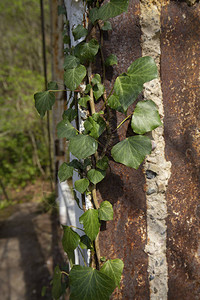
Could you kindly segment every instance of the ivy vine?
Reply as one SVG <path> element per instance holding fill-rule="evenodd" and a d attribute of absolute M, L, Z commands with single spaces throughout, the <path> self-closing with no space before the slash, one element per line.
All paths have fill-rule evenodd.
<path fill-rule="evenodd" d="M 107 93 L 104 83 L 107 67 L 118 63 L 116 55 L 110 54 L 105 60 L 103 53 L 103 31 L 113 30 L 111 24 L 108 20 L 127 11 L 129 0 L 112 0 L 104 5 L 101 1 L 86 1 L 89 21 L 87 28 L 81 23 L 73 29 L 74 40 L 81 41 L 74 47 L 65 48 L 64 75 L 64 82 L 67 90 L 71 91 L 73 99 L 68 105 L 68 109 L 63 112 L 63 119 L 57 126 L 57 134 L 59 138 L 64 138 L 69 141 L 69 151 L 77 158 L 69 162 L 64 162 L 60 167 L 58 174 L 61 183 L 73 176 L 75 170 L 81 177 L 74 184 L 75 199 L 79 205 L 76 195 L 76 190 L 84 195 L 90 194 L 94 209 L 85 210 L 84 198 L 82 207 L 84 211 L 79 220 L 84 229 L 84 235 L 80 236 L 71 226 L 63 226 L 63 237 L 62 242 L 64 250 L 68 256 L 70 264 L 70 270 L 69 274 L 57 266 L 54 271 L 52 294 L 55 299 L 59 299 L 69 284 L 70 292 L 70 300 L 92 300 L 97 299 L 108 300 L 116 287 L 120 287 L 120 282 L 124 264 L 120 259 L 107 260 L 100 257 L 98 238 L 101 221 L 113 221 L 113 208 L 110 202 L 104 201 L 99 205 L 96 195 L 96 184 L 105 178 L 110 159 L 129 167 L 137 169 L 143 161 L 146 155 L 150 154 L 152 149 L 151 139 L 144 134 L 162 125 L 158 111 L 154 102 L 150 100 L 142 100 L 137 103 L 131 114 L 127 115 L 127 110 L 136 100 L 143 89 L 143 84 L 157 78 L 157 66 L 151 57 L 142 57 L 134 61 L 125 72 L 116 78 L 113 88 Z M 36 108 L 41 117 L 45 116 L 46 111 L 51 109 L 55 102 L 55 93 L 59 91 L 56 82 L 49 82 L 47 91 L 34 94 Z M 112 146 L 112 137 L 118 128 L 124 124 L 130 118 L 133 135 Z M 74 250 L 78 248 L 83 257 L 82 249 L 90 249 L 92 258 L 89 267 L 85 261 L 85 266 L 75 265 Z M 89 113 L 84 123 L 84 131 L 80 132 L 71 122 L 77 119 L 79 107 L 87 109 Z M 124 114 L 124 119 L 114 130 L 110 124 L 110 113 L 112 109 Z M 102 70 L 101 74 L 93 74 L 92 67 L 97 55 L 101 56 Z M 97 112 L 95 108 L 95 101 L 103 100 L 102 109 Z M 70 44 L 70 40 L 65 31 L 65 42 Z M 61 8 L 58 13 L 63 13 Z"/>

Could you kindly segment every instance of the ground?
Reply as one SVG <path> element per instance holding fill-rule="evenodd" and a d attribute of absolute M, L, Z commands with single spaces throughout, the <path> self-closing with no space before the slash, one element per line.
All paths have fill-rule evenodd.
<path fill-rule="evenodd" d="M 61 242 L 61 230 L 56 209 L 45 212 L 49 205 L 49 200 L 43 196 L 43 202 L 39 201 L 36 190 L 43 191 L 49 188 L 37 184 L 28 188 L 29 193 L 25 193 L 21 191 L 21 197 L 20 202 L 6 208 L 0 211 L 0 262 L 1 266 L 0 271 L 0 283 L 1 299 L 8 300 L 29 300 L 52 299 L 50 283 L 52 279 L 53 268 L 58 264 L 62 267 L 66 258 L 62 250 Z M 42 298 L 41 291 L 43 286 L 47 286 L 46 295 Z M 20 193 L 19 191 L 17 197 L 19 197 Z"/>

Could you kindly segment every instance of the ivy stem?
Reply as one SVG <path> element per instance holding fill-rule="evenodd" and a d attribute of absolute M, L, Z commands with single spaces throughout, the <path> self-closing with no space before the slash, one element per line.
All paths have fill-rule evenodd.
<path fill-rule="evenodd" d="M 67 272 L 63 271 L 61 271 L 61 273 L 67 276 L 69 276 L 69 274 Z"/>
<path fill-rule="evenodd" d="M 50 92 L 61 92 L 72 91 L 68 89 L 63 89 L 65 90 L 61 89 L 59 90 L 47 90 Z M 74 92 L 80 92 L 80 90 L 74 90 Z"/>
<path fill-rule="evenodd" d="M 131 114 L 124 119 L 117 127 L 115 130 L 115 131 L 127 120 L 131 117 L 133 113 Z"/>
<path fill-rule="evenodd" d="M 78 248 L 79 252 L 80 252 L 84 262 L 84 264 L 87 268 L 87 263 L 86 262 L 83 254 L 79 246 Z"/>

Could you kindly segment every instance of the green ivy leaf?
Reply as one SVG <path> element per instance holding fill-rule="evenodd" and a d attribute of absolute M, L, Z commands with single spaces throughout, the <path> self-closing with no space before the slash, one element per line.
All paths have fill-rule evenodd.
<path fill-rule="evenodd" d="M 57 300 L 58 299 L 60 298 L 63 293 L 62 282 L 62 274 L 60 270 L 59 266 L 56 266 L 54 270 L 53 281 L 52 294 L 53 298 Z"/>
<path fill-rule="evenodd" d="M 80 65 L 80 60 L 76 57 L 72 55 L 68 55 L 65 57 L 64 64 L 64 69 L 71 69 L 75 68 Z"/>
<path fill-rule="evenodd" d="M 82 194 L 86 191 L 89 185 L 89 180 L 85 178 L 82 178 L 82 179 L 75 181 L 75 189 Z"/>
<path fill-rule="evenodd" d="M 85 63 L 87 61 L 92 61 L 96 54 L 98 53 L 99 45 L 98 41 L 94 39 L 91 39 L 88 43 L 84 42 L 78 44 L 75 48 L 75 54 L 81 61 L 81 62 Z"/>
<path fill-rule="evenodd" d="M 57 132 L 58 138 L 67 138 L 65 139 L 69 140 L 74 137 L 78 134 L 77 132 L 70 122 L 66 119 L 63 120 L 57 124 Z"/>
<path fill-rule="evenodd" d="M 87 102 L 90 101 L 90 96 L 88 95 L 84 96 L 86 97 L 82 97 L 78 99 L 79 106 L 80 105 L 83 107 L 87 108 Z"/>
<path fill-rule="evenodd" d="M 105 31 L 112 30 L 112 26 L 110 22 L 109 21 L 105 21 L 104 24 L 101 29 Z"/>
<path fill-rule="evenodd" d="M 89 237 L 91 241 L 93 241 L 95 240 L 97 235 L 99 231 L 100 225 L 98 215 L 98 210 L 94 209 L 89 209 L 79 218 L 79 222 L 84 225 L 84 230 L 88 237 Z"/>
<path fill-rule="evenodd" d="M 62 117 L 64 120 L 69 120 L 67 121 L 71 122 L 75 119 L 76 119 L 78 115 L 77 110 L 70 108 L 68 108 L 68 109 L 64 111 Z"/>
<path fill-rule="evenodd" d="M 99 219 L 104 221 L 108 221 L 113 220 L 113 209 L 112 204 L 108 201 L 103 201 L 100 205 L 100 207 L 98 211 L 99 213 Z"/>
<path fill-rule="evenodd" d="M 108 56 L 105 62 L 105 65 L 108 66 L 117 65 L 118 64 L 118 60 L 116 55 L 112 54 Z"/>
<path fill-rule="evenodd" d="M 79 246 L 83 249 L 93 249 L 91 241 L 87 235 L 83 235 L 82 237 L 81 235 L 81 240 L 79 244 Z"/>
<path fill-rule="evenodd" d="M 92 79 L 92 83 L 94 84 L 101 83 L 101 76 L 99 74 L 95 74 L 93 78 Z"/>
<path fill-rule="evenodd" d="M 69 166 L 73 167 L 74 168 L 79 170 L 83 170 L 83 164 L 79 161 L 75 159 L 73 159 L 73 160 L 69 162 Z"/>
<path fill-rule="evenodd" d="M 120 283 L 123 270 L 124 264 L 122 260 L 118 259 L 113 259 L 115 260 L 109 260 L 106 262 L 104 264 L 100 270 L 100 272 L 101 272 L 106 275 L 110 278 L 115 282 L 115 286 L 118 286 L 120 289 Z"/>
<path fill-rule="evenodd" d="M 118 162 L 130 167 L 137 169 L 143 161 L 146 155 L 150 154 L 152 148 L 151 141 L 148 137 L 139 135 L 135 136 L 129 137 L 115 145 L 112 149 L 111 152 L 112 156 L 116 162 Z"/>
<path fill-rule="evenodd" d="M 106 275 L 104 273 L 90 267 L 81 266 L 77 265 L 74 265 L 71 271 L 69 276 L 70 284 L 70 300 L 92 300 L 96 299 L 105 300 L 109 300 L 110 295 L 111 295 L 114 290 L 114 282 Z"/>
<path fill-rule="evenodd" d="M 74 37 L 75 41 L 83 37 L 86 37 L 88 33 L 88 31 L 84 26 L 79 24 L 72 32 Z"/>
<path fill-rule="evenodd" d="M 109 0 L 111 1 L 101 6 L 98 11 L 97 16 L 98 14 L 98 19 L 104 20 L 105 21 L 109 19 L 117 16 L 124 12 L 126 12 L 128 9 L 129 0 Z"/>
<path fill-rule="evenodd" d="M 47 90 L 58 90 L 58 86 L 56 82 L 51 81 L 51 83 L 50 81 L 47 85 Z"/>
<path fill-rule="evenodd" d="M 69 45 L 70 43 L 70 37 L 68 35 L 64 35 L 63 39 L 63 43 Z"/>
<path fill-rule="evenodd" d="M 60 166 L 58 173 L 59 180 L 62 182 L 67 180 L 68 179 L 73 176 L 73 170 L 74 168 L 65 162 Z"/>
<path fill-rule="evenodd" d="M 84 121 L 85 132 L 86 134 L 90 134 L 93 137 L 97 139 L 103 132 L 106 126 L 106 124 L 103 118 L 98 115 L 100 114 L 94 114 L 93 116 L 89 116 L 85 122 Z"/>
<path fill-rule="evenodd" d="M 84 92 L 86 94 L 90 92 L 90 90 L 92 87 L 89 83 L 88 85 L 87 83 L 86 88 Z"/>
<path fill-rule="evenodd" d="M 92 9 L 91 9 L 89 13 L 89 18 L 94 25 L 94 23 L 97 19 L 98 20 L 99 17 L 98 16 L 99 9 L 96 7 Z"/>
<path fill-rule="evenodd" d="M 139 134 L 143 134 L 145 133 L 153 130 L 159 126 L 163 125 L 162 124 L 157 108 L 156 104 L 152 101 L 150 100 L 145 100 L 147 101 L 142 101 L 138 102 L 134 111 L 133 118 L 132 116 L 131 126 L 134 132 Z"/>
<path fill-rule="evenodd" d="M 94 184 L 96 184 L 103 180 L 106 174 L 106 172 L 102 170 L 98 169 L 90 169 L 87 174 L 88 179 Z"/>
<path fill-rule="evenodd" d="M 62 243 L 64 251 L 67 253 L 74 250 L 78 247 L 80 240 L 80 236 L 68 226 L 63 226 L 64 232 L 62 240 Z"/>
<path fill-rule="evenodd" d="M 152 58 L 147 56 L 148 57 L 142 57 L 133 62 L 128 69 L 128 70 L 127 74 L 123 74 L 118 77 L 117 78 L 115 82 L 114 87 L 116 93 L 119 97 L 119 101 L 123 108 L 125 112 L 129 106 L 136 100 L 140 92 L 142 91 L 144 83 L 150 81 L 155 78 L 157 77 L 157 68 L 155 63 L 153 59 Z"/>
<path fill-rule="evenodd" d="M 93 90 L 94 96 L 97 101 L 103 94 L 105 90 L 105 88 L 103 84 L 99 83 L 98 83 L 94 85 Z"/>
<path fill-rule="evenodd" d="M 77 135 L 77 136 L 71 139 L 70 142 L 69 146 L 69 150 L 73 155 L 79 159 L 83 159 L 93 154 L 97 151 L 98 145 L 97 141 L 93 138 L 91 136 L 85 135 Z"/>
<path fill-rule="evenodd" d="M 114 94 L 110 96 L 108 100 L 108 106 L 115 110 L 116 110 L 123 113 L 124 111 L 122 107 L 120 102 L 119 101 L 119 97 L 115 94 Z"/>
<path fill-rule="evenodd" d="M 44 116 L 47 110 L 51 110 L 53 105 L 54 105 L 55 101 L 55 94 L 52 92 L 46 91 L 44 92 L 39 92 L 35 94 L 34 95 L 35 102 L 35 106 L 37 110 L 41 117 L 45 117 Z"/>
<path fill-rule="evenodd" d="M 71 69 L 69 69 L 65 70 L 64 75 L 64 80 L 66 87 L 73 91 L 78 87 L 86 75 L 86 70 L 85 66 L 81 65 L 80 65 L 75 68 Z"/>
<path fill-rule="evenodd" d="M 104 158 L 98 160 L 96 164 L 96 167 L 102 170 L 106 170 L 108 167 L 108 162 L 109 160 L 107 156 L 102 157 Z"/>
<path fill-rule="evenodd" d="M 82 206 L 81 208 L 79 199 L 76 194 L 76 192 L 73 188 L 73 192 L 74 198 L 79 208 L 82 210 Z"/>

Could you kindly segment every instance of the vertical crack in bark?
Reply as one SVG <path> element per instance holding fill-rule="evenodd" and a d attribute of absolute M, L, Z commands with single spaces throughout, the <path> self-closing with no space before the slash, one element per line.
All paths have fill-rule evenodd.
<path fill-rule="evenodd" d="M 146 190 L 147 212 L 147 244 L 144 251 L 148 254 L 148 267 L 150 291 L 150 300 L 166 300 L 168 292 L 168 271 L 166 253 L 166 246 L 167 228 L 166 224 L 167 210 L 167 206 L 165 194 L 170 176 L 171 163 L 165 159 L 165 141 L 163 135 L 164 131 L 163 127 L 159 127 L 152 132 L 152 137 L 156 144 L 155 150 L 146 158 L 144 166 L 146 174 Z M 143 56 L 150 56 L 154 58 L 158 67 L 160 71 L 160 57 L 161 53 L 160 44 L 160 34 L 161 30 L 160 19 L 160 5 L 158 1 L 141 0 L 140 5 L 140 22 L 142 34 L 142 41 L 141 43 Z M 144 98 L 155 102 L 159 109 L 160 116 L 163 122 L 164 112 L 160 76 L 159 78 L 145 84 L 144 93 Z"/>

